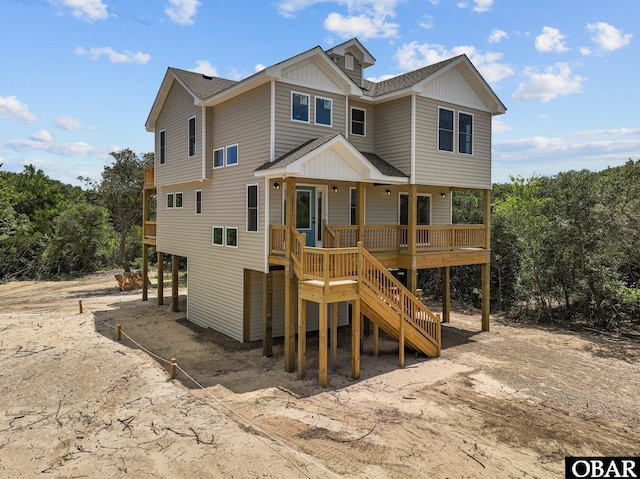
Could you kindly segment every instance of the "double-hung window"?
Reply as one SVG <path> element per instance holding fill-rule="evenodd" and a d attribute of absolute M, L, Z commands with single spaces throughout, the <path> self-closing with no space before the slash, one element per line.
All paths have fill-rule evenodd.
<path fill-rule="evenodd" d="M 443 108 L 439 108 L 438 135 L 438 149 L 442 151 L 447 151 L 454 152 L 454 112 L 455 111 Z"/>
<path fill-rule="evenodd" d="M 365 136 L 366 132 L 365 124 L 366 116 L 366 110 L 358 108 L 353 107 L 351 110 L 351 134 L 356 135 Z"/>
<path fill-rule="evenodd" d="M 196 190 L 195 193 L 195 214 L 199 215 L 202 214 L 202 190 Z"/>
<path fill-rule="evenodd" d="M 166 145 L 166 132 L 167 131 L 163 130 L 159 132 L 159 162 L 160 164 L 164 164 L 166 160 L 166 153 L 165 149 Z"/>
<path fill-rule="evenodd" d="M 197 118 L 193 117 L 189 119 L 188 126 L 188 156 L 192 156 L 196 155 L 196 119 Z"/>
<path fill-rule="evenodd" d="M 291 109 L 291 119 L 295 121 L 299 121 L 309 123 L 309 95 L 298 93 L 292 92 Z"/>
<path fill-rule="evenodd" d="M 319 97 L 315 97 L 315 123 L 321 125 L 328 126 L 332 126 L 332 100 Z"/>
<path fill-rule="evenodd" d="M 458 117 L 458 135 L 459 139 L 458 146 L 458 152 L 464 154 L 472 154 L 473 121 L 473 117 L 471 114 L 459 112 Z"/>
<path fill-rule="evenodd" d="M 257 183 L 252 185 L 247 185 L 247 231 L 252 232 L 258 232 L 258 187 Z"/>

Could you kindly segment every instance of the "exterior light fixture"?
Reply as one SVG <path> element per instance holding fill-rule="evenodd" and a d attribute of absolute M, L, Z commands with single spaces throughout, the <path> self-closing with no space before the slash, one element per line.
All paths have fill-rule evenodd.
<path fill-rule="evenodd" d="M 273 188 L 277 190 L 279 190 L 280 186 L 281 185 L 277 182 L 274 182 L 273 184 Z"/>
<path fill-rule="evenodd" d="M 385 193 L 386 195 L 390 195 L 391 194 L 391 190 L 389 189 L 385 189 Z"/>
<path fill-rule="evenodd" d="M 441 191 L 440 196 L 442 199 L 446 198 L 446 195 L 443 191 L 442 193 Z"/>
<path fill-rule="evenodd" d="M 332 190 L 334 193 L 338 191 L 338 187 L 334 185 L 333 187 L 332 185 Z"/>

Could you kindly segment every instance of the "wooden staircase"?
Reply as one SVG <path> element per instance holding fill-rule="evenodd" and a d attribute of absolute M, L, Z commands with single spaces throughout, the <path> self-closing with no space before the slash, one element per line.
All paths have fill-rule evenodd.
<path fill-rule="evenodd" d="M 440 357 L 441 337 L 440 318 L 432 312 L 391 274 L 359 242 L 356 248 L 313 248 L 305 246 L 306 237 L 292 228 L 290 249 L 294 273 L 298 280 L 299 294 L 316 302 L 335 302 L 348 299 L 359 299 L 362 313 L 392 337 L 413 349 L 431 357 Z"/>

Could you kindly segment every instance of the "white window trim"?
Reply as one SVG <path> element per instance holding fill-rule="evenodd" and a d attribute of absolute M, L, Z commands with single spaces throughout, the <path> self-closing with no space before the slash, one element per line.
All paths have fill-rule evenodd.
<path fill-rule="evenodd" d="M 188 119 L 187 132 L 187 155 L 188 157 L 192 157 L 197 156 L 197 116 L 195 115 Z M 189 150 L 190 144 L 190 124 L 191 120 L 194 120 L 194 133 L 195 137 L 194 146 L 194 153 L 192 154 L 191 155 Z"/>
<path fill-rule="evenodd" d="M 183 192 L 179 191 L 181 192 L 175 192 L 174 203 L 174 207 L 177 209 L 182 209 L 184 206 L 184 196 Z M 181 198 L 181 206 L 178 206 L 177 203 L 177 198 L 179 194 Z"/>
<path fill-rule="evenodd" d="M 314 96 L 314 124 L 318 126 L 325 127 L 333 127 L 333 99 L 320 96 Z M 329 124 L 319 123 L 317 117 L 318 109 L 316 108 L 316 104 L 317 100 L 325 101 L 329 101 L 331 105 L 330 110 L 330 115 Z"/>
<path fill-rule="evenodd" d="M 224 158 L 224 166 L 226 167 L 230 167 L 237 166 L 239 163 L 239 147 L 238 143 L 234 143 L 236 144 L 229 145 L 225 147 Z M 228 149 L 235 147 L 236 149 L 236 163 L 231 164 L 227 164 L 228 156 Z"/>
<path fill-rule="evenodd" d="M 366 137 L 367 127 L 366 121 L 367 111 L 366 109 L 352 106 L 351 109 L 350 123 L 349 128 L 350 130 L 350 134 L 353 135 L 360 137 Z M 359 110 L 364 112 L 364 116 L 363 129 L 364 133 L 362 134 L 358 134 L 353 132 L 353 110 Z"/>
<path fill-rule="evenodd" d="M 458 110 L 456 116 L 457 124 L 456 122 L 457 130 L 457 135 L 455 135 L 455 145 L 456 149 L 459 149 L 459 137 L 460 133 L 459 128 L 459 115 L 463 114 L 471 116 L 472 133 L 471 134 L 471 147 L 472 151 L 470 154 L 468 153 L 457 151 L 458 154 L 470 156 L 474 156 L 475 152 L 475 132 L 474 134 L 475 126 L 475 118 L 474 114 L 463 110 Z"/>
<path fill-rule="evenodd" d="M 216 225 L 212 226 L 212 237 L 211 241 L 213 246 L 220 247 L 224 247 L 225 241 L 225 227 L 221 226 L 214 226 Z M 215 243 L 214 240 L 214 233 L 216 229 L 220 229 L 222 232 L 221 243 Z"/>
<path fill-rule="evenodd" d="M 159 164 L 165 164 L 166 162 L 166 129 L 164 129 L 159 132 L 158 143 L 159 160 Z M 164 135 L 164 159 L 163 157 L 162 138 Z"/>
<path fill-rule="evenodd" d="M 173 209 L 175 206 L 175 200 L 174 193 L 167 193 L 166 196 L 166 208 L 169 209 Z M 171 197 L 171 206 L 169 206 L 169 197 Z"/>
<path fill-rule="evenodd" d="M 312 98 L 310 94 L 295 91 L 291 91 L 290 120 L 299 123 L 310 124 L 311 118 L 311 105 L 310 105 Z M 293 119 L 294 97 L 295 94 L 308 97 L 307 109 L 308 107 L 308 118 L 305 122 L 304 120 Z"/>
<path fill-rule="evenodd" d="M 224 239 L 223 237 L 225 247 L 234 248 L 238 248 L 239 238 L 239 231 L 238 227 L 225 227 L 224 232 Z M 228 239 L 227 232 L 229 230 L 235 230 L 236 232 L 236 245 L 231 245 L 227 244 L 227 237 Z"/>
<path fill-rule="evenodd" d="M 432 193 L 422 193 L 418 192 L 416 196 L 428 197 L 430 198 L 429 207 L 429 225 L 433 225 L 433 197 Z M 398 192 L 397 205 L 397 224 L 400 225 L 401 203 L 400 199 L 403 194 L 409 197 L 409 193 L 405 191 L 400 191 L 402 192 Z M 419 225 L 422 226 L 424 225 Z"/>
<path fill-rule="evenodd" d="M 213 169 L 223 168 L 225 165 L 225 159 L 226 161 L 225 154 L 225 148 L 223 147 L 221 148 L 217 148 L 213 149 L 212 166 Z M 215 153 L 218 151 L 222 151 L 222 164 L 218 166 L 215 165 Z"/>
<path fill-rule="evenodd" d="M 246 218 L 246 232 L 256 234 L 254 233 L 259 233 L 259 227 L 260 229 L 259 220 L 259 214 L 260 210 L 259 203 L 259 198 L 260 191 L 258 182 L 251 184 L 246 184 L 246 194 L 245 198 L 246 206 L 245 204 Z M 256 186 L 256 230 L 249 230 L 249 201 L 248 192 L 250 187 Z"/>
<path fill-rule="evenodd" d="M 202 215 L 202 210 L 203 196 L 202 189 L 196 189 L 194 195 L 194 213 L 197 215 Z M 197 211 L 198 207 L 198 193 L 200 193 L 200 212 Z"/>
<path fill-rule="evenodd" d="M 438 106 L 438 112 L 436 136 L 437 152 L 456 154 L 456 110 L 454 109 Z M 440 112 L 441 110 L 445 110 L 453 112 L 453 119 L 452 142 L 452 150 L 442 150 L 440 147 Z"/>

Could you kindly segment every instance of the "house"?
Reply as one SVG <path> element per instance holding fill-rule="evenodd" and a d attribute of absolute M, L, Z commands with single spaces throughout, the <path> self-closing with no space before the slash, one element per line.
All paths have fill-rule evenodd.
<path fill-rule="evenodd" d="M 352 321 L 352 375 L 358 377 L 362 317 L 371 322 L 376 345 L 379 327 L 400 341 L 402 365 L 405 344 L 432 357 L 440 355 L 440 322 L 449 318 L 449 267 L 481 263 L 483 271 L 482 329 L 489 329 L 489 257 L 492 117 L 507 110 L 465 54 L 377 83 L 365 79 L 365 71 L 376 59 L 356 38 L 326 50 L 316 46 L 237 82 L 173 68 L 167 70 L 145 125 L 155 136 L 155 166 L 146 172 L 143 250 L 155 246 L 161 267 L 164 254 L 173 255 L 173 306 L 177 305 L 177 257 L 187 257 L 188 269 L 187 319 L 201 326 L 213 328 L 239 341 L 263 340 L 268 355 L 273 337 L 285 337 L 285 370 L 305 376 L 306 332 L 319 330 L 320 352 L 319 383 L 326 386 L 329 330 L 332 341 L 330 352 L 335 357 L 335 327 Z M 442 268 L 445 290 L 442 318 L 430 312 L 416 296 L 416 273 L 421 268 Z M 480 225 L 451 225 L 451 197 L 454 190 L 484 191 L 484 222 Z M 157 217 L 150 217 L 149 201 L 156 198 Z M 389 272 L 394 268 L 406 273 L 402 282 Z"/>

